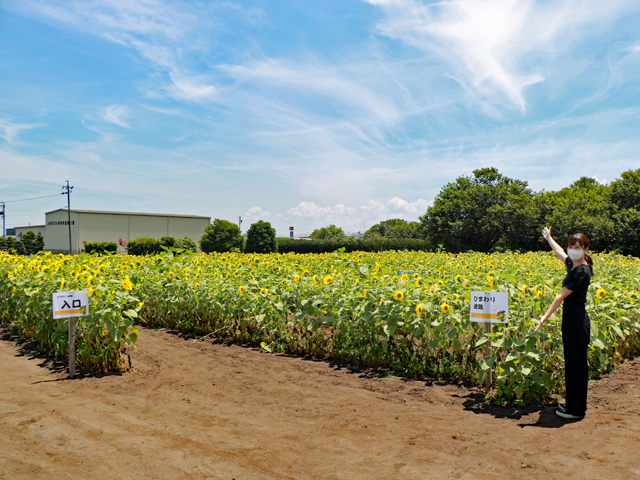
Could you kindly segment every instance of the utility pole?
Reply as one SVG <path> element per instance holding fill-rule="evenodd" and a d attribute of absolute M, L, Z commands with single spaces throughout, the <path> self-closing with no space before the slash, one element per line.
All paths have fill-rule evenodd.
<path fill-rule="evenodd" d="M 3 222 L 2 237 L 3 239 L 5 236 L 5 205 L 6 204 L 2 203 L 2 212 L 0 212 L 0 215 L 2 215 Z"/>
<path fill-rule="evenodd" d="M 238 219 L 238 225 L 241 231 L 241 227 L 242 221 L 241 216 L 239 216 Z"/>
<path fill-rule="evenodd" d="M 69 187 L 69 182 L 67 179 L 66 184 L 67 185 L 62 187 L 63 190 L 62 195 L 66 194 L 67 195 L 68 205 L 68 217 L 69 239 L 69 255 L 72 255 L 72 238 L 71 227 L 70 204 L 70 195 L 71 191 L 74 187 L 73 186 Z"/>

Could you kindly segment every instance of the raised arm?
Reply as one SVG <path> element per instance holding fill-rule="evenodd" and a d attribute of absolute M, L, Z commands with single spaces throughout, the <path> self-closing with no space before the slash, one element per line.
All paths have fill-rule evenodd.
<path fill-rule="evenodd" d="M 547 240 L 550 246 L 558 258 L 564 263 L 566 262 L 567 255 L 564 251 L 551 236 L 551 227 L 545 227 L 542 233 L 543 237 Z"/>

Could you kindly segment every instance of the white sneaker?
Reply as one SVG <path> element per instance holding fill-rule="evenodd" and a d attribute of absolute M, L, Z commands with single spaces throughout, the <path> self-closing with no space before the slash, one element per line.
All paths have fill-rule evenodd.
<path fill-rule="evenodd" d="M 564 410 L 556 410 L 556 415 L 563 418 L 568 419 L 581 419 L 585 417 L 571 414 L 567 412 Z"/>

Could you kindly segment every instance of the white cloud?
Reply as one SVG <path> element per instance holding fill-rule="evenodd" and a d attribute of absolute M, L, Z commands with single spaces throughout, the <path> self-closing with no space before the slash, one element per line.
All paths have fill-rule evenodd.
<path fill-rule="evenodd" d="M 417 220 L 418 216 L 424 213 L 429 203 L 422 198 L 411 203 L 399 197 L 395 197 L 386 202 L 371 199 L 364 205 L 357 208 L 343 204 L 339 204 L 332 207 L 325 207 L 319 206 L 314 202 L 301 202 L 296 206 L 287 210 L 288 218 L 296 218 L 312 220 L 307 225 L 311 223 L 316 227 L 334 224 L 348 230 L 360 230 L 365 229 L 378 222 L 392 218 L 401 218 L 409 220 Z"/>
<path fill-rule="evenodd" d="M 190 71 L 187 59 L 195 53 L 206 53 L 208 46 L 207 35 L 211 35 L 212 27 L 215 23 L 209 9 L 201 5 L 190 9 L 186 3 L 174 4 L 160 0 L 23 0 L 18 8 L 28 15 L 43 17 L 51 21 L 67 24 L 136 51 L 157 71 L 166 74 L 169 83 L 163 87 L 169 95 L 177 99 L 201 102 L 211 100 L 217 91 L 216 87 L 203 76 Z"/>
<path fill-rule="evenodd" d="M 112 105 L 106 109 L 103 119 L 108 122 L 118 125 L 124 128 L 130 128 L 130 126 L 126 123 L 124 119 L 128 116 L 128 110 L 126 107 L 119 105 Z"/>
<path fill-rule="evenodd" d="M 450 63 L 452 77 L 482 98 L 491 98 L 495 92 L 500 92 L 515 106 L 523 112 L 527 109 L 524 92 L 526 87 L 544 80 L 543 65 L 581 37 L 582 32 L 592 33 L 603 26 L 608 20 L 622 15 L 627 6 L 634 9 L 632 0 L 565 0 L 553 2 L 537 2 L 533 0 L 449 0 L 426 5 L 419 0 L 363 0 L 381 8 L 387 16 L 377 27 L 380 33 L 405 43 L 425 52 L 434 52 Z"/>
<path fill-rule="evenodd" d="M 249 217 L 255 217 L 266 218 L 271 217 L 271 213 L 269 211 L 265 211 L 260 207 L 256 206 L 249 209 L 245 212 L 245 215 Z"/>
<path fill-rule="evenodd" d="M 428 202 L 424 199 L 419 199 L 414 202 L 410 202 L 398 197 L 394 197 L 387 202 L 389 206 L 390 206 L 396 210 L 412 214 L 417 214 L 421 215 L 425 212 L 427 208 L 433 202 Z"/>
<path fill-rule="evenodd" d="M 8 120 L 2 119 L 0 117 L 0 138 L 4 139 L 8 143 L 14 144 L 20 132 L 24 130 L 35 128 L 42 126 L 39 124 L 22 124 L 14 123 Z"/>
<path fill-rule="evenodd" d="M 224 65 L 218 66 L 239 81 L 257 80 L 261 82 L 285 86 L 289 88 L 307 91 L 337 100 L 343 104 L 354 106 L 375 115 L 377 119 L 387 122 L 397 120 L 398 112 L 394 104 L 385 99 L 380 93 L 376 93 L 366 88 L 361 78 L 354 80 L 349 79 L 345 72 L 341 72 L 339 68 L 322 65 L 316 63 L 285 66 L 281 60 L 269 59 L 264 61 L 254 62 L 245 66 L 235 65 Z"/>
<path fill-rule="evenodd" d="M 300 202 L 297 206 L 287 210 L 287 214 L 291 217 L 304 217 L 316 220 L 330 220 L 347 216 L 352 216 L 356 214 L 356 209 L 340 204 L 333 207 L 321 207 L 315 204 L 315 202 Z"/>

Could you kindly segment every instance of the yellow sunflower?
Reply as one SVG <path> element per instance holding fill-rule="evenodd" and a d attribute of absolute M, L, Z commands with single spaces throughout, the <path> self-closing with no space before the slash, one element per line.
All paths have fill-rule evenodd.
<path fill-rule="evenodd" d="M 394 295 L 394 299 L 399 301 L 403 299 L 404 297 L 404 295 L 402 291 L 397 291 Z"/>
<path fill-rule="evenodd" d="M 605 295 L 606 293 L 604 289 L 601 288 L 597 290 L 596 296 L 600 299 L 602 299 Z"/>
<path fill-rule="evenodd" d="M 326 275 L 328 276 L 324 277 L 324 283 L 327 285 L 331 284 L 333 281 L 333 276 L 331 275 Z"/>
<path fill-rule="evenodd" d="M 441 309 L 443 313 L 448 313 L 448 312 L 450 309 L 449 305 L 446 303 L 444 303 L 441 305 Z"/>
<path fill-rule="evenodd" d="M 318 277 L 314 275 L 313 277 L 313 281 L 316 286 L 320 285 L 321 283 L 321 282 Z"/>
<path fill-rule="evenodd" d="M 422 306 L 419 304 L 417 304 L 415 309 L 416 313 L 418 316 L 422 316 L 423 310 Z"/>
<path fill-rule="evenodd" d="M 245 289 L 245 287 L 243 286 L 239 286 L 238 291 L 239 289 L 239 293 L 244 293 Z"/>

